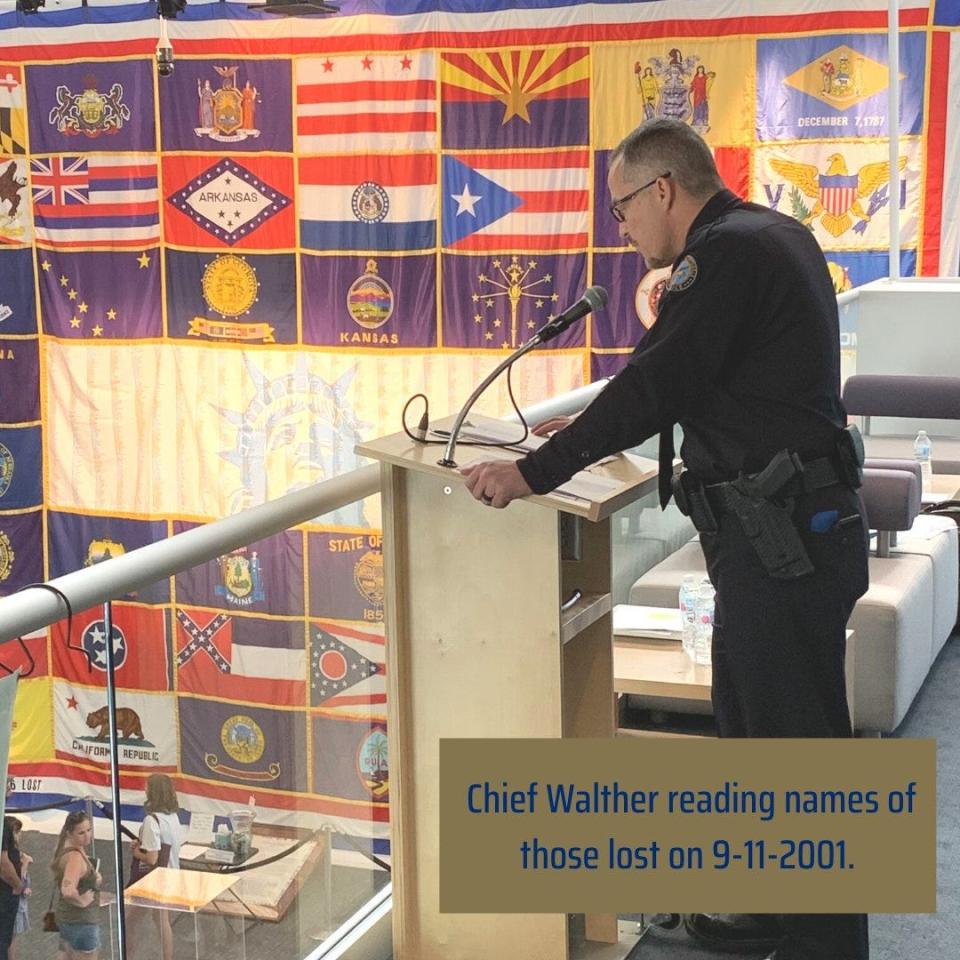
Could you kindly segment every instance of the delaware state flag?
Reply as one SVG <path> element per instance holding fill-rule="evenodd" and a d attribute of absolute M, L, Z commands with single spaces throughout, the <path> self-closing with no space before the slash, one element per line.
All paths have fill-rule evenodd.
<path fill-rule="evenodd" d="M 299 167 L 299 198 L 301 246 L 308 249 L 352 251 L 429 249 L 436 246 L 436 157 L 432 154 L 384 154 L 356 156 L 327 155 L 300 159 Z"/>
<path fill-rule="evenodd" d="M 577 250 L 586 246 L 588 238 L 589 154 L 587 150 L 525 151 L 448 155 L 443 156 L 442 199 L 442 241 L 445 248 L 468 251 L 532 251 Z"/>
<path fill-rule="evenodd" d="M 108 244 L 112 246 L 140 246 L 160 240 L 160 226 L 156 156 L 148 154 L 95 154 L 86 156 L 53 156 L 36 158 L 31 161 L 31 180 L 36 239 L 61 247 L 88 246 L 92 244 Z"/>

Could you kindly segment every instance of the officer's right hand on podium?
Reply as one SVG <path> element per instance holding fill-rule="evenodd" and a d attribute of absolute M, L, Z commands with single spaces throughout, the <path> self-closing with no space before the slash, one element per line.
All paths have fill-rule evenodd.
<path fill-rule="evenodd" d="M 547 436 L 564 429 L 572 423 L 575 418 L 571 416 L 557 416 L 548 419 L 537 424 L 533 427 L 531 432 L 535 435 L 540 436 Z"/>
<path fill-rule="evenodd" d="M 523 477 L 515 463 L 502 461 L 486 461 L 469 465 L 460 471 L 465 478 L 467 488 L 474 498 L 489 506 L 501 509 L 507 506 L 512 500 L 531 495 L 533 492 Z"/>

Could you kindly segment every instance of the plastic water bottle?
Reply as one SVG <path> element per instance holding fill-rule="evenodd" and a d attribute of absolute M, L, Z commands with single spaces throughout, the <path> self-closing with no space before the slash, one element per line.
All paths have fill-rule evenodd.
<path fill-rule="evenodd" d="M 715 604 L 715 591 L 710 581 L 700 583 L 696 597 L 696 614 L 697 620 L 694 659 L 697 664 L 712 665 L 712 639 Z"/>
<path fill-rule="evenodd" d="M 932 472 L 932 444 L 925 430 L 920 429 L 914 442 L 914 457 L 916 461 L 920 466 L 921 472 L 922 485 L 924 490 L 929 489 Z"/>
<path fill-rule="evenodd" d="M 696 575 L 691 573 L 683 576 L 679 590 L 679 605 L 682 627 L 682 647 L 685 653 L 693 659 L 694 654 L 696 631 L 696 613 L 695 609 L 697 588 Z"/>

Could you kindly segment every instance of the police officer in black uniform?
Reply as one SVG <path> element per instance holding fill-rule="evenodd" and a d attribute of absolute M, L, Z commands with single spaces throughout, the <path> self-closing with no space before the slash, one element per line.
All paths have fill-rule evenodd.
<path fill-rule="evenodd" d="M 515 463 L 485 462 L 463 470 L 474 497 L 500 509 L 517 497 L 548 492 L 591 463 L 660 434 L 661 503 L 673 495 L 695 522 L 717 597 L 713 643 L 713 706 L 721 737 L 851 737 L 844 678 L 845 626 L 854 604 L 867 588 L 867 538 L 857 491 L 862 452 L 847 423 L 839 395 L 839 341 L 836 299 L 822 253 L 808 229 L 792 218 L 741 200 L 723 187 L 707 144 L 687 125 L 671 120 L 650 120 L 626 137 L 611 156 L 608 183 L 622 238 L 637 249 L 649 268 L 672 266 L 673 271 L 659 305 L 658 321 L 631 356 L 627 365 L 577 418 L 549 420 L 535 429 L 552 437 L 543 447 Z M 788 915 L 777 916 L 694 915 L 687 928 L 715 946 L 773 944 L 772 960 L 866 960 L 869 952 L 865 915 Z M 684 474 L 673 478 L 673 425 L 682 425 Z"/>

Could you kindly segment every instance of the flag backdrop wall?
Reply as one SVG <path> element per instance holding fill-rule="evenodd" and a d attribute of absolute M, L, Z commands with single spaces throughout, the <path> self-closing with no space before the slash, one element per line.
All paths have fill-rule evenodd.
<path fill-rule="evenodd" d="M 838 292 L 886 274 L 890 204 L 900 205 L 903 274 L 956 274 L 960 239 L 960 0 L 902 3 L 899 125 L 888 117 L 887 5 L 883 0 L 647 2 L 344 0 L 336 17 L 292 20 L 265 18 L 240 4 L 191 3 L 170 29 L 177 60 L 172 77 L 155 76 L 153 4 L 104 5 L 0 16 L 0 593 L 67 572 L 358 467 L 354 443 L 397 430 L 403 401 L 423 390 L 435 416 L 455 410 L 489 368 L 594 282 L 610 289 L 610 306 L 519 365 L 514 382 L 522 403 L 539 400 L 616 370 L 653 323 L 663 278 L 621 245 L 604 190 L 610 150 L 645 117 L 674 117 L 704 135 L 729 186 L 742 196 L 802 220 L 822 245 Z M 98 610 L 25 639 L 5 660 L 35 664 L 20 686 L 10 759 L 20 790 L 42 794 L 106 791 L 104 666 L 109 643 L 118 659 L 123 785 L 131 799 L 151 769 L 171 772 L 188 807 L 224 811 L 254 795 L 263 817 L 333 817 L 356 834 L 385 838 L 389 796 L 381 543 L 377 503 L 367 502 L 240 550 L 117 602 L 110 637 Z M 900 136 L 900 165 L 890 190 L 889 136 Z M 502 385 L 487 402 L 492 413 L 507 409 Z"/>

